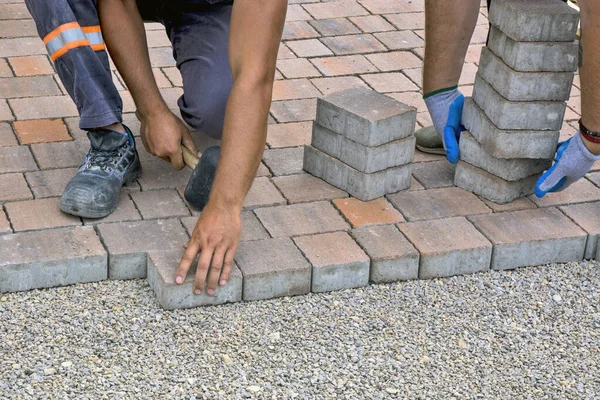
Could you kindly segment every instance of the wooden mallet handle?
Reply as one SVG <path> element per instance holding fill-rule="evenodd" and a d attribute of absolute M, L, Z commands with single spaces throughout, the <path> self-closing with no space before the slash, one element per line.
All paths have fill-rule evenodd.
<path fill-rule="evenodd" d="M 193 170 L 195 169 L 199 161 L 199 158 L 188 149 L 184 146 L 182 146 L 183 159 L 186 165 Z"/>

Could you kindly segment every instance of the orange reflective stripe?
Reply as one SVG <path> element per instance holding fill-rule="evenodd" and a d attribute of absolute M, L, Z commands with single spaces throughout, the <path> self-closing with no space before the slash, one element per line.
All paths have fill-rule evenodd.
<path fill-rule="evenodd" d="M 100 51 L 105 50 L 105 45 L 103 44 L 94 44 L 96 45 L 91 45 L 92 50 L 96 51 Z"/>
<path fill-rule="evenodd" d="M 99 26 L 86 26 L 81 28 L 84 33 L 88 33 L 99 32 L 101 31 L 101 27 Z"/>
<path fill-rule="evenodd" d="M 88 39 L 83 39 L 85 40 L 81 40 L 70 42 L 55 52 L 51 55 L 51 59 L 54 61 L 63 55 L 70 50 L 77 47 L 88 46 L 90 45 Z"/>
<path fill-rule="evenodd" d="M 46 44 L 57 36 L 63 31 L 75 28 L 80 28 L 80 25 L 76 22 L 72 22 L 61 25 L 51 32 L 45 36 L 43 40 L 44 44 Z"/>

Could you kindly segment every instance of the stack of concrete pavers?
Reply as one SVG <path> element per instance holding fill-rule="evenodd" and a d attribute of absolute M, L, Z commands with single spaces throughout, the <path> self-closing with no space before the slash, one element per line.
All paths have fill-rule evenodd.
<path fill-rule="evenodd" d="M 493 0 L 489 12 L 491 27 L 488 44 L 482 51 L 472 97 L 465 100 L 463 122 L 468 131 L 462 133 L 460 144 L 460 157 L 455 176 L 456 185 L 497 203 L 506 203 L 533 193 L 536 181 L 544 170 L 550 166 L 556 150 L 565 110 L 577 64 L 578 46 L 575 40 L 580 15 L 561 0 Z"/>
<path fill-rule="evenodd" d="M 367 201 L 408 188 L 411 180 L 411 165 L 414 155 L 415 144 L 414 131 L 416 116 L 416 110 L 389 97 L 365 88 L 354 88 L 331 94 L 323 98 L 318 98 L 316 120 L 313 125 L 312 144 L 305 147 L 304 160 L 304 170 L 347 192 L 351 195 L 363 201 Z"/>

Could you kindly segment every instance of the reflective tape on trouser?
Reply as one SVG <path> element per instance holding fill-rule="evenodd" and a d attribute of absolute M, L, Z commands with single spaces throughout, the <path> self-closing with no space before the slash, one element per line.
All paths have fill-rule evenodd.
<path fill-rule="evenodd" d="M 87 46 L 91 47 L 95 51 L 105 50 L 105 46 L 99 26 L 80 27 L 77 22 L 71 22 L 60 26 L 44 37 L 44 42 L 52 60 L 55 61 L 70 50 L 78 47 Z"/>

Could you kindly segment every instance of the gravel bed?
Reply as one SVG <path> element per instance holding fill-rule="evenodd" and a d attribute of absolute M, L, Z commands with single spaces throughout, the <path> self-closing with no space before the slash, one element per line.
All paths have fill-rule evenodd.
<path fill-rule="evenodd" d="M 160 309 L 145 281 L 112 281 L 12 294 L 0 294 L 0 399 L 85 398 L 287 399 L 385 399 L 389 398 L 444 399 L 594 399 L 600 398 L 600 265 L 595 262 L 581 262 L 434 280 L 408 282 L 323 294 L 170 312 Z"/>

